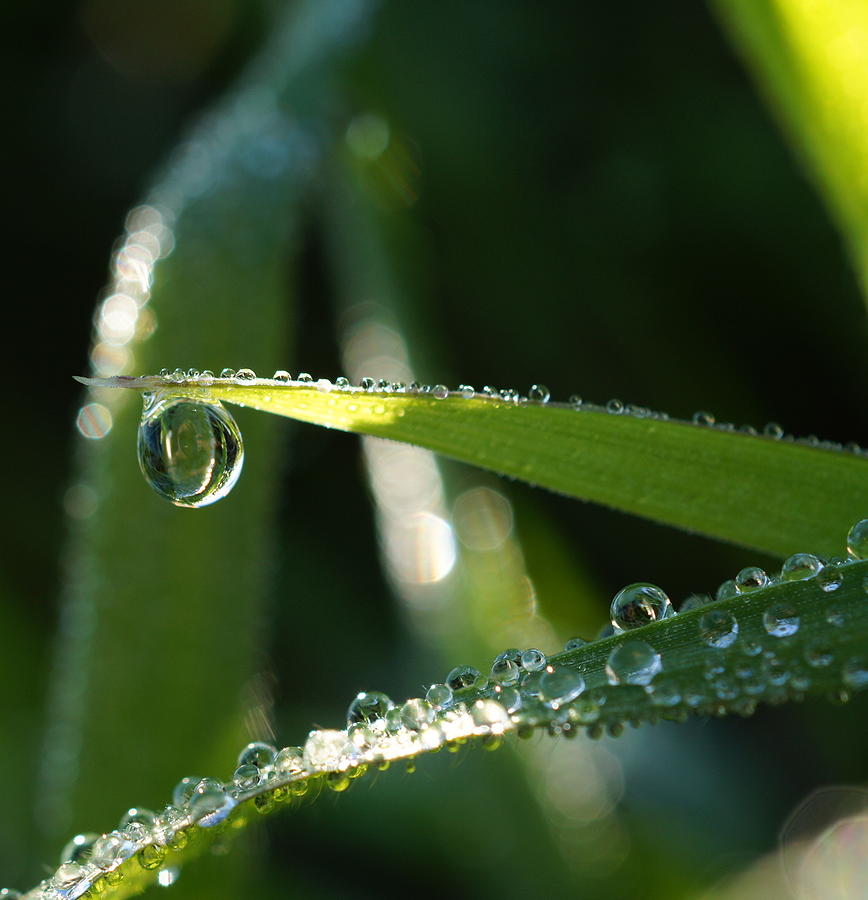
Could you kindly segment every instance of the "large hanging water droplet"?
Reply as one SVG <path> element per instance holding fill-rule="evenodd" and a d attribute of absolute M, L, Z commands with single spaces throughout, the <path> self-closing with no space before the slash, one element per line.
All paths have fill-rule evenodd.
<path fill-rule="evenodd" d="M 234 486 L 241 472 L 243 461 L 243 446 L 241 434 L 232 416 L 218 403 L 205 403 L 183 398 L 167 398 L 145 406 L 138 432 L 138 456 L 141 469 L 146 479 L 156 492 L 177 506 L 197 508 L 208 505 L 226 496 Z"/>
<path fill-rule="evenodd" d="M 668 597 L 660 588 L 648 583 L 635 583 L 625 587 L 616 594 L 611 604 L 610 613 L 613 626 L 619 630 L 626 630 L 642 626 L 668 617 L 674 614 L 674 609 Z"/>

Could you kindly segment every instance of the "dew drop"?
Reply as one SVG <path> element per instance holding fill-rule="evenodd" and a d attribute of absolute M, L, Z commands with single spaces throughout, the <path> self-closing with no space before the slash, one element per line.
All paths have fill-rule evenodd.
<path fill-rule="evenodd" d="M 528 391 L 528 400 L 532 402 L 544 404 L 548 402 L 550 398 L 550 394 L 549 390 L 545 385 L 539 384 L 533 384 Z"/>
<path fill-rule="evenodd" d="M 234 378 L 235 374 L 235 370 L 231 368 L 223 368 L 220 373 L 220 377 L 225 379 L 229 379 Z"/>
<path fill-rule="evenodd" d="M 584 679 L 579 673 L 567 668 L 562 668 L 549 672 L 544 672 L 540 680 L 540 698 L 555 708 L 568 703 L 575 699 L 584 691 L 585 685 Z"/>
<path fill-rule="evenodd" d="M 509 716 L 505 707 L 495 699 L 478 699 L 470 709 L 470 714 L 475 725 L 488 727 L 494 732 L 502 732 L 510 723 Z"/>
<path fill-rule="evenodd" d="M 846 543 L 848 555 L 854 559 L 868 559 L 868 519 L 863 519 L 852 526 L 848 533 Z"/>
<path fill-rule="evenodd" d="M 359 692 L 350 704 L 347 711 L 347 721 L 348 725 L 371 722 L 384 719 L 388 711 L 394 707 L 392 700 L 384 693 L 377 691 Z"/>
<path fill-rule="evenodd" d="M 644 688 L 650 697 L 652 705 L 659 707 L 668 708 L 678 705 L 681 701 L 681 694 L 675 682 L 671 681 L 661 681 L 659 676 Z"/>
<path fill-rule="evenodd" d="M 344 376 L 338 376 L 335 381 L 335 385 L 338 389 L 345 390 L 349 388 L 350 384 L 349 379 Z"/>
<path fill-rule="evenodd" d="M 522 707 L 522 697 L 518 689 L 513 687 L 506 687 L 497 692 L 497 699 L 509 713 L 513 713 Z"/>
<path fill-rule="evenodd" d="M 305 771 L 303 751 L 300 747 L 287 747 L 280 750 L 277 754 L 274 761 L 274 769 L 281 774 L 295 775 L 300 774 Z"/>
<path fill-rule="evenodd" d="M 844 682 L 849 688 L 856 689 L 860 689 L 868 687 L 868 658 L 864 657 L 854 657 L 847 661 L 843 667 L 842 672 L 842 678 Z"/>
<path fill-rule="evenodd" d="M 100 837 L 93 844 L 89 862 L 103 869 L 108 868 L 132 854 L 133 844 L 117 832 L 111 832 Z"/>
<path fill-rule="evenodd" d="M 166 858 L 167 852 L 166 848 L 158 844 L 148 844 L 139 851 L 138 857 L 139 863 L 144 869 L 149 870 L 158 869 L 162 864 Z"/>
<path fill-rule="evenodd" d="M 243 464 L 243 443 L 237 423 L 219 402 L 204 403 L 180 398 L 166 398 L 144 409 L 138 432 L 138 460 L 146 480 L 157 493 L 177 506 L 195 508 L 206 506 L 226 496 L 238 480 Z"/>
<path fill-rule="evenodd" d="M 610 608 L 611 622 L 615 629 L 622 631 L 642 626 L 668 617 L 674 614 L 674 609 L 668 597 L 660 588 L 648 583 L 635 583 L 625 587 L 615 595 Z"/>
<path fill-rule="evenodd" d="M 224 790 L 222 784 L 215 779 L 207 778 L 201 780 L 196 787 L 188 802 L 187 809 L 193 821 L 198 823 L 202 827 L 211 827 L 224 820 L 236 803 Z M 251 765 L 241 767 L 247 769 L 256 768 Z"/>
<path fill-rule="evenodd" d="M 407 700 L 403 705 L 401 711 L 401 719 L 404 726 L 409 729 L 415 731 L 420 731 L 430 724 L 434 721 L 435 713 L 431 704 L 426 700 L 418 698 Z"/>
<path fill-rule="evenodd" d="M 764 587 L 769 583 L 769 579 L 765 571 L 758 567 L 752 566 L 743 569 L 737 574 L 734 580 L 736 587 L 740 593 L 747 593 Z"/>
<path fill-rule="evenodd" d="M 175 785 L 172 795 L 172 801 L 175 807 L 181 808 L 185 807 L 195 788 L 201 779 L 201 776 L 188 776 L 183 778 Z M 163 812 L 168 812 L 168 809 Z"/>
<path fill-rule="evenodd" d="M 446 399 L 448 396 L 448 389 L 445 385 L 439 384 L 434 386 L 431 390 L 431 394 L 437 399 Z"/>
<path fill-rule="evenodd" d="M 495 658 L 492 665 L 490 675 L 492 680 L 502 685 L 514 685 L 518 680 L 521 674 L 520 657 L 518 651 L 506 651 Z"/>
<path fill-rule="evenodd" d="M 763 625 L 768 634 L 775 637 L 785 637 L 796 633 L 799 629 L 800 619 L 793 607 L 786 603 L 778 603 L 766 610 L 763 615 Z"/>
<path fill-rule="evenodd" d="M 714 648 L 721 649 L 731 646 L 738 639 L 739 626 L 735 617 L 728 610 L 717 608 L 711 608 L 700 617 L 698 626 L 700 637 L 706 645 Z"/>
<path fill-rule="evenodd" d="M 301 372 L 297 377 L 296 381 L 300 383 L 309 384 L 313 382 L 313 378 L 310 374 L 305 372 Z"/>
<path fill-rule="evenodd" d="M 816 583 L 824 592 L 829 593 L 836 591 L 843 584 L 843 576 L 836 566 L 829 565 L 824 567 L 816 577 Z"/>
<path fill-rule="evenodd" d="M 442 710 L 452 705 L 453 699 L 453 691 L 447 684 L 435 683 L 430 686 L 426 693 L 426 700 L 437 710 Z"/>
<path fill-rule="evenodd" d="M 692 418 L 693 424 L 704 426 L 710 426 L 715 424 L 715 417 L 712 413 L 705 411 L 698 411 L 693 414 Z"/>
<path fill-rule="evenodd" d="M 583 399 L 580 395 L 576 394 L 571 394 L 568 401 L 570 406 L 574 409 L 578 410 L 582 408 L 583 403 Z"/>
<path fill-rule="evenodd" d="M 136 807 L 128 809 L 121 818 L 119 824 L 119 829 L 131 824 L 135 824 L 142 825 L 148 828 L 153 827 L 156 819 L 155 813 L 148 809 L 140 807 Z"/>
<path fill-rule="evenodd" d="M 311 732 L 305 744 L 303 754 L 306 768 L 310 770 L 347 768 L 352 762 L 356 754 L 356 750 L 349 741 L 346 732 L 328 729 L 320 729 Z"/>
<path fill-rule="evenodd" d="M 723 582 L 718 588 L 715 595 L 716 601 L 724 601 L 736 596 L 739 592 L 736 583 L 734 579 L 730 579 Z"/>
<path fill-rule="evenodd" d="M 784 429 L 778 423 L 770 422 L 763 427 L 763 434 L 768 437 L 779 440 L 784 436 Z"/>
<path fill-rule="evenodd" d="M 817 557 L 808 553 L 796 553 L 788 558 L 783 564 L 781 571 L 782 580 L 789 581 L 805 580 L 813 577 L 819 573 L 822 568 L 822 561 Z"/>
<path fill-rule="evenodd" d="M 71 888 L 78 884 L 85 873 L 84 867 L 76 863 L 63 863 L 49 880 L 49 884 L 58 892 L 59 896 L 67 896 L 67 891 Z"/>
<path fill-rule="evenodd" d="M 237 370 L 234 377 L 236 381 L 251 381 L 256 379 L 256 375 L 254 370 L 247 368 L 242 368 Z"/>
<path fill-rule="evenodd" d="M 210 370 L 205 370 L 200 373 L 197 379 L 197 383 L 204 386 L 209 386 L 213 384 L 215 379 L 214 373 Z"/>
<path fill-rule="evenodd" d="M 706 606 L 711 602 L 711 597 L 707 594 L 691 594 L 683 601 L 678 612 L 683 613 Z"/>
<path fill-rule="evenodd" d="M 622 401 L 618 399 L 610 399 L 605 406 L 608 413 L 618 415 L 622 414 L 624 411 L 624 405 Z"/>
<path fill-rule="evenodd" d="M 586 646 L 589 642 L 583 638 L 579 637 L 574 637 L 567 640 L 564 646 L 564 651 L 571 651 L 579 649 L 584 646 Z"/>
<path fill-rule="evenodd" d="M 805 661 L 813 668 L 824 668 L 830 665 L 834 660 L 834 655 L 832 646 L 822 638 L 817 638 L 809 642 L 804 652 Z"/>
<path fill-rule="evenodd" d="M 528 649 L 521 653 L 520 662 L 523 669 L 528 672 L 534 672 L 539 671 L 546 667 L 547 663 L 547 658 L 539 649 Z"/>
<path fill-rule="evenodd" d="M 456 691 L 480 687 L 483 679 L 479 670 L 471 666 L 461 666 L 451 669 L 445 680 L 446 685 L 454 692 Z"/>
<path fill-rule="evenodd" d="M 283 383 L 287 383 L 291 380 L 291 376 L 289 372 L 285 370 L 276 370 L 272 376 L 272 380 Z"/>
<path fill-rule="evenodd" d="M 237 767 L 233 775 L 233 785 L 242 791 L 250 790 L 258 785 L 261 779 L 261 774 L 260 770 L 257 766 L 249 764 L 245 764 Z"/>
<path fill-rule="evenodd" d="M 609 683 L 614 685 L 621 684 L 648 685 L 662 668 L 661 656 L 648 644 L 640 640 L 629 640 L 614 648 L 609 655 L 606 665 L 606 672 Z"/>
<path fill-rule="evenodd" d="M 273 745 L 263 742 L 251 742 L 245 746 L 239 754 L 237 761 L 237 766 L 249 765 L 253 765 L 259 768 L 263 768 L 272 764 L 275 758 L 277 751 Z"/>
<path fill-rule="evenodd" d="M 466 399 L 469 399 L 473 397 L 475 393 L 473 386 L 464 384 L 458 386 L 458 391 L 461 396 Z"/>
<path fill-rule="evenodd" d="M 100 835 L 95 833 L 82 833 L 74 836 L 64 847 L 61 853 L 59 863 L 64 863 L 69 862 L 82 864 L 88 862 L 91 856 L 94 843 L 99 839 Z"/>

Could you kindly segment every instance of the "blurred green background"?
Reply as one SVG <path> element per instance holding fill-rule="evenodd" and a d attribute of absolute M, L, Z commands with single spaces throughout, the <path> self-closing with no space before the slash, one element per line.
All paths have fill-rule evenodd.
<path fill-rule="evenodd" d="M 619 399 L 686 417 L 703 408 L 737 424 L 778 421 L 795 434 L 866 444 L 865 309 L 838 233 L 710 11 L 694 4 L 436 3 L 119 2 L 88 0 L 76 4 L 10 5 L 2 62 L 7 90 L 7 367 L 6 508 L 0 593 L 0 755 L 8 776 L 0 813 L 0 884 L 25 889 L 53 868 L 62 843 L 77 830 L 109 830 L 128 805 L 164 805 L 177 778 L 195 772 L 229 777 L 235 751 L 250 735 L 301 744 L 312 723 L 337 727 L 354 692 L 375 687 L 403 699 L 463 661 L 484 668 L 499 649 L 594 634 L 616 589 L 638 579 L 660 584 L 675 601 L 707 591 L 745 565 L 775 561 L 449 464 L 437 472 L 425 456 L 393 458 L 353 437 L 240 412 L 248 467 L 232 497 L 200 513 L 169 508 L 143 485 L 134 456 L 136 409 L 112 408 L 114 425 L 102 440 L 86 440 L 72 424 L 85 398 L 70 376 L 90 370 L 94 307 L 117 288 L 117 269 L 105 270 L 129 210 L 147 198 L 173 209 L 174 252 L 157 265 L 146 318 L 154 330 L 126 360 L 138 373 L 168 366 L 282 368 L 328 377 L 411 370 L 421 381 L 519 388 L 544 381 L 554 398 Z M 843 711 L 820 702 L 759 712 L 752 718 L 649 727 L 595 744 L 538 738 L 515 749 L 423 759 L 415 776 L 393 771 L 278 817 L 243 838 L 229 855 L 191 866 L 172 889 L 174 897 L 562 896 L 698 897 L 776 850 L 787 817 L 820 787 L 866 780 L 865 698 Z M 411 508 L 453 527 L 456 559 L 422 573 L 400 565 L 419 545 L 390 531 Z M 414 508 L 401 484 L 429 493 Z"/>

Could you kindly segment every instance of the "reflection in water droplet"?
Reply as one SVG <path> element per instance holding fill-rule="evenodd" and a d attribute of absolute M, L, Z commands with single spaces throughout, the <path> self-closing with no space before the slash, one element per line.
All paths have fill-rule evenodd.
<path fill-rule="evenodd" d="M 808 579 L 816 575 L 822 569 L 822 563 L 818 557 L 808 553 L 796 553 L 788 558 L 784 563 L 781 570 L 781 575 L 782 579 L 788 581 L 803 580 Z"/>
<path fill-rule="evenodd" d="M 766 610 L 763 615 L 763 625 L 769 634 L 776 637 L 784 637 L 794 634 L 799 630 L 800 618 L 794 609 L 788 603 L 778 603 Z"/>
<path fill-rule="evenodd" d="M 261 768 L 272 764 L 275 758 L 277 751 L 273 745 L 263 742 L 251 742 L 244 747 L 239 754 L 237 761 L 237 766 L 251 765 Z"/>
<path fill-rule="evenodd" d="M 140 467 L 146 479 L 156 492 L 177 506 L 196 508 L 208 505 L 226 496 L 234 486 L 241 472 L 243 461 L 243 443 L 237 424 L 221 404 L 214 402 L 199 402 L 181 398 L 167 398 L 144 409 L 138 433 L 138 454 Z"/>
<path fill-rule="evenodd" d="M 699 633 L 702 640 L 709 646 L 720 649 L 731 646 L 737 639 L 739 631 L 739 626 L 735 617 L 725 609 L 712 608 L 699 619 Z"/>
<path fill-rule="evenodd" d="M 392 700 L 384 693 L 377 691 L 359 692 L 350 704 L 347 713 L 347 721 L 348 725 L 371 722 L 383 719 L 388 711 L 394 707 Z"/>
<path fill-rule="evenodd" d="M 848 533 L 846 542 L 848 555 L 854 559 L 868 559 L 868 519 L 863 519 L 853 525 Z"/>
<path fill-rule="evenodd" d="M 528 400 L 537 403 L 547 403 L 550 398 L 550 393 L 548 388 L 544 385 L 538 384 L 533 384 L 528 391 Z"/>
<path fill-rule="evenodd" d="M 284 370 L 278 370 L 273 373 L 272 380 L 279 382 L 285 383 L 291 380 L 291 375 L 288 371 Z"/>
<path fill-rule="evenodd" d="M 615 595 L 610 608 L 610 615 L 613 626 L 619 630 L 626 630 L 642 626 L 668 617 L 674 614 L 674 609 L 667 595 L 657 586 L 647 583 L 635 583 L 625 587 Z"/>
<path fill-rule="evenodd" d="M 843 584 L 843 574 L 833 565 L 828 565 L 822 569 L 816 578 L 816 582 L 821 589 L 826 593 L 830 593 L 838 589 Z"/>
<path fill-rule="evenodd" d="M 447 684 L 435 683 L 430 686 L 426 693 L 426 700 L 437 710 L 445 709 L 451 705 L 453 701 L 453 691 Z"/>
<path fill-rule="evenodd" d="M 765 587 L 769 581 L 768 577 L 765 571 L 759 567 L 751 566 L 741 570 L 734 580 L 737 590 L 742 593 L 745 593 Z"/>
<path fill-rule="evenodd" d="M 547 665 L 547 658 L 540 650 L 532 648 L 524 651 L 520 657 L 520 664 L 527 672 L 533 672 L 542 670 Z"/>
<path fill-rule="evenodd" d="M 585 688 L 585 680 L 579 673 L 569 669 L 562 668 L 551 672 L 544 672 L 540 680 L 540 698 L 555 708 L 576 699 Z"/>

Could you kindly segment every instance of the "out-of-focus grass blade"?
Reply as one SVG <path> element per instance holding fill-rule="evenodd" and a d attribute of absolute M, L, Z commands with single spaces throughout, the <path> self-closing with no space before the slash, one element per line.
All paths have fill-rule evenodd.
<path fill-rule="evenodd" d="M 868 5 L 862 0 L 716 0 L 715 4 L 737 45 L 741 48 L 782 121 L 814 171 L 831 210 L 848 241 L 863 287 L 863 292 L 868 299 Z"/>
<path fill-rule="evenodd" d="M 244 486 L 223 505 L 191 515 L 159 501 L 143 485 L 133 458 L 139 406 L 96 394 L 105 407 L 94 414 L 100 423 L 109 409 L 112 433 L 85 445 L 80 487 L 93 507 L 75 533 L 72 543 L 38 813 L 51 859 L 75 830 L 110 830 L 130 802 L 152 807 L 164 802 L 179 776 L 222 770 L 249 738 L 244 713 L 254 702 L 243 691 L 254 673 L 267 579 L 274 494 L 272 474 L 280 469 L 276 424 L 260 417 L 246 428 L 248 443 L 261 458 Z M 137 227 L 158 222 L 164 244 L 174 235 L 174 252 L 156 267 L 156 281 L 143 296 L 152 336 L 126 345 L 130 366 L 242 358 L 249 364 L 267 366 L 286 358 L 292 332 L 288 314 L 290 245 L 299 195 L 308 183 L 323 143 L 322 115 L 329 107 L 332 68 L 364 33 L 364 19 L 372 6 L 360 0 L 293 3 L 290 16 L 275 26 L 272 42 L 238 87 L 185 141 L 135 217 L 112 276 L 144 279 Z M 197 895 L 233 895 L 228 878 Z"/>
<path fill-rule="evenodd" d="M 207 387 L 173 385 L 160 379 L 113 380 L 113 385 L 166 390 L 243 405 L 316 424 L 415 444 L 451 457 L 575 497 L 593 501 L 671 525 L 780 556 L 803 550 L 828 554 L 840 553 L 840 539 L 868 507 L 868 460 L 863 455 L 673 421 L 572 408 L 552 403 L 514 403 L 480 397 L 449 396 L 439 400 L 431 394 L 385 394 L 259 381 L 238 384 L 219 382 Z"/>

